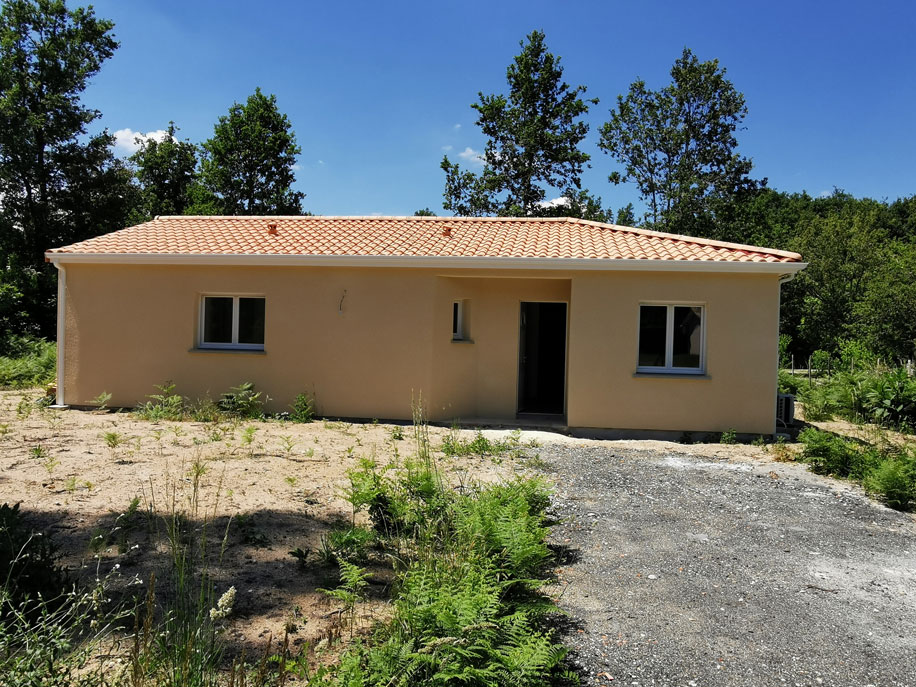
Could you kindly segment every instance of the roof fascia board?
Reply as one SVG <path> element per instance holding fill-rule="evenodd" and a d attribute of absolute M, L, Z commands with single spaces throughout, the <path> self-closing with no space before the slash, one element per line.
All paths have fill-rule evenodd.
<path fill-rule="evenodd" d="M 481 269 L 563 270 L 580 271 L 673 271 L 766 273 L 793 274 L 806 267 L 808 263 L 790 262 L 717 261 L 564 258 L 548 258 L 400 256 L 320 255 L 275 255 L 119 254 L 89 254 L 48 252 L 45 257 L 55 265 L 62 264 L 200 265 L 254 266 L 399 267 L 426 268 Z"/>

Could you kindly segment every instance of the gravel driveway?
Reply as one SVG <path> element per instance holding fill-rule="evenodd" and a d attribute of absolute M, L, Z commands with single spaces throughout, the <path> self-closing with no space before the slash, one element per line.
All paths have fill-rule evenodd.
<path fill-rule="evenodd" d="M 643 451 L 592 442 L 585 444 L 547 444 L 540 449 L 550 477 L 557 485 L 553 512 L 563 521 L 553 529 L 553 542 L 569 548 L 569 561 L 561 566 L 555 593 L 571 616 L 567 639 L 586 685 L 776 685 L 897 686 L 916 685 L 916 519 L 876 504 L 849 485 L 807 473 L 802 465 L 693 456 L 667 451 Z"/>

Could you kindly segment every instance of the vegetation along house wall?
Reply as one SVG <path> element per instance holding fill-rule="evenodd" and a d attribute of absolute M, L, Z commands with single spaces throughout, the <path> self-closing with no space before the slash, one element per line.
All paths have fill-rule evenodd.
<path fill-rule="evenodd" d="M 780 283 L 805 266 L 797 254 L 565 218 L 488 218 L 166 217 L 46 253 L 60 270 L 58 404 L 87 405 L 103 391 L 113 394 L 110 405 L 135 406 L 167 379 L 186 397 L 215 397 L 241 382 L 250 381 L 270 397 L 268 409 L 284 410 L 299 392 L 313 395 L 320 412 L 330 416 L 410 418 L 412 399 L 422 395 L 431 420 L 513 420 L 520 415 L 563 419 L 571 427 L 643 430 L 774 432 Z"/>

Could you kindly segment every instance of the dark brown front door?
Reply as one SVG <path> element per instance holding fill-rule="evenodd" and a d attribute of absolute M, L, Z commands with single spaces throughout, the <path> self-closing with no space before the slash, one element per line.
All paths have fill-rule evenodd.
<path fill-rule="evenodd" d="M 563 414 L 565 409 L 565 391 L 567 303 L 522 302 L 520 315 L 518 413 Z"/>

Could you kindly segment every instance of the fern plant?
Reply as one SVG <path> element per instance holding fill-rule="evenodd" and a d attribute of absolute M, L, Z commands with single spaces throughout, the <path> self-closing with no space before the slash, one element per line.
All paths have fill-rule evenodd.
<path fill-rule="evenodd" d="M 334 599 L 340 601 L 343 605 L 341 615 L 347 618 L 351 637 L 355 626 L 356 614 L 356 604 L 365 598 L 365 590 L 368 585 L 367 579 L 368 573 L 362 568 L 343 559 L 339 559 L 340 571 L 340 584 L 337 588 L 329 590 L 320 588 L 319 591 Z"/>

